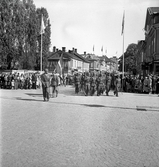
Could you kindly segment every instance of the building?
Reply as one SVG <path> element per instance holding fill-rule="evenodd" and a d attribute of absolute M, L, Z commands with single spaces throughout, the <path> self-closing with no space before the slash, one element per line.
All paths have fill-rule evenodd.
<path fill-rule="evenodd" d="M 147 73 L 150 74 L 159 74 L 159 7 L 149 7 L 147 10 L 145 25 L 145 44 L 143 50 L 144 48 L 145 56 L 145 61 L 143 65 L 146 65 L 143 67 L 148 68 Z"/>
<path fill-rule="evenodd" d="M 76 71 L 81 72 L 89 71 L 89 64 L 88 60 L 87 60 L 77 53 L 77 49 L 74 49 L 70 50 L 67 52 L 65 47 L 62 47 L 62 50 L 59 50 L 55 48 L 57 47 L 53 47 L 53 51 L 50 55 L 48 59 L 48 68 L 50 72 L 51 72 L 55 71 L 61 75 L 66 74 L 72 74 Z"/>
<path fill-rule="evenodd" d="M 84 54 L 80 54 L 89 62 L 89 71 L 100 71 L 100 65 L 101 67 L 100 63 L 100 59 L 97 55 L 89 53 L 85 54 L 87 53 L 85 51 Z"/>
<path fill-rule="evenodd" d="M 108 59 L 110 59 L 110 66 L 111 72 L 115 72 L 118 71 L 118 58 L 115 56 L 112 57 Z"/>
<path fill-rule="evenodd" d="M 145 40 L 140 40 L 139 42 L 138 40 L 137 48 L 137 52 L 135 56 L 136 62 L 136 70 L 137 74 L 144 76 L 149 72 L 147 72 L 148 70 L 148 64 L 146 62 L 145 51 L 144 53 L 146 46 Z"/>

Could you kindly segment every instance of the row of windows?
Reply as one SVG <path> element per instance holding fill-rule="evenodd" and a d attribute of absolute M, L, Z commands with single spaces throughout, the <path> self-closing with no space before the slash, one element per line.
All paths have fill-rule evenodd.
<path fill-rule="evenodd" d="M 150 55 L 156 52 L 156 37 L 154 37 L 156 36 L 152 37 L 152 39 L 150 43 L 149 44 L 149 48 L 148 46 L 149 52 L 148 51 L 149 54 Z"/>

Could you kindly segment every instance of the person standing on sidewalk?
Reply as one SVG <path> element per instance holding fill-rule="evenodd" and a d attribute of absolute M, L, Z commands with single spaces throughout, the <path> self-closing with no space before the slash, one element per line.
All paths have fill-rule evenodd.
<path fill-rule="evenodd" d="M 156 80 L 156 92 L 158 95 L 159 97 L 159 74 Z"/>
<path fill-rule="evenodd" d="M 50 87 L 49 89 L 50 85 L 50 77 L 48 73 L 48 69 L 47 68 L 43 71 L 45 72 L 41 75 L 41 78 L 42 88 L 44 101 L 49 101 L 49 91 Z"/>

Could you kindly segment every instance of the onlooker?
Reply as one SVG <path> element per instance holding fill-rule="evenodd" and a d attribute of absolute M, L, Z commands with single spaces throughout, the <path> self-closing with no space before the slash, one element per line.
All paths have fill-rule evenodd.
<path fill-rule="evenodd" d="M 159 97 L 159 75 L 156 80 L 156 92 L 158 95 Z"/>

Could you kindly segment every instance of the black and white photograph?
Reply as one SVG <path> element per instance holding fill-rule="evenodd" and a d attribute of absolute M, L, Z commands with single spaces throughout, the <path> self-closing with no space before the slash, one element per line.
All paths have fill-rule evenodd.
<path fill-rule="evenodd" d="M 0 167 L 159 167 L 159 0 L 0 0 Z"/>

